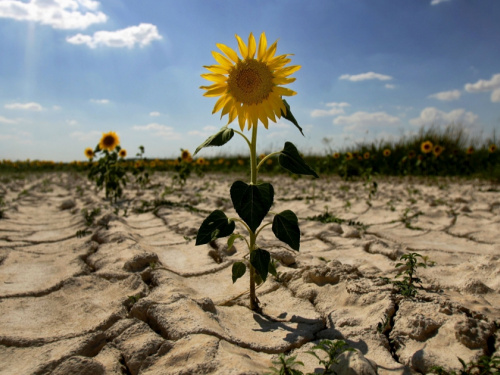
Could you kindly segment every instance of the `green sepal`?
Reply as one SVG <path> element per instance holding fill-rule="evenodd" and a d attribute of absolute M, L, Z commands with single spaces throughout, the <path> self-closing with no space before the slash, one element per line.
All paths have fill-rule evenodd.
<path fill-rule="evenodd" d="M 234 135 L 234 130 L 226 126 L 222 128 L 215 134 L 206 139 L 194 152 L 193 156 L 197 154 L 202 148 L 214 146 L 221 146 L 225 144 L 231 140 Z"/>
<path fill-rule="evenodd" d="M 311 175 L 319 179 L 319 177 L 315 171 L 307 165 L 303 159 L 300 155 L 296 147 L 290 142 L 285 142 L 285 145 L 278 158 L 279 163 L 282 167 L 295 174 L 302 175 Z"/>
<path fill-rule="evenodd" d="M 284 104 L 286 108 L 286 113 L 283 112 L 283 110 L 281 110 L 281 116 L 283 117 L 294 124 L 299 130 L 304 137 L 304 134 L 302 129 L 299 125 L 297 121 L 293 115 L 291 111 L 290 106 L 287 102 L 286 100 L 282 99 Z"/>
<path fill-rule="evenodd" d="M 269 270 L 269 264 L 271 259 L 270 254 L 268 251 L 261 249 L 257 249 L 250 252 L 250 262 L 257 272 L 263 281 L 267 281 L 266 280 Z"/>
<path fill-rule="evenodd" d="M 300 243 L 300 230 L 298 224 L 298 219 L 294 212 L 290 210 L 285 210 L 280 213 L 275 215 L 273 221 L 272 230 L 275 235 L 279 240 L 284 242 L 289 245 L 293 249 L 299 251 Z"/>
<path fill-rule="evenodd" d="M 196 239 L 196 246 L 208 243 L 214 239 L 228 236 L 233 233 L 235 227 L 235 223 L 228 218 L 223 211 L 219 210 L 215 210 L 204 220 L 198 231 Z"/>
<path fill-rule="evenodd" d="M 246 265 L 242 262 L 235 262 L 232 267 L 232 279 L 233 283 L 235 283 L 237 279 L 241 278 L 245 273 L 246 271 Z"/>
<path fill-rule="evenodd" d="M 230 193 L 234 208 L 240 217 L 249 227 L 254 233 L 262 221 L 269 211 L 273 203 L 274 195 L 274 190 L 272 185 L 268 183 L 264 183 L 255 185 L 249 185 L 241 181 L 237 181 L 230 187 Z"/>

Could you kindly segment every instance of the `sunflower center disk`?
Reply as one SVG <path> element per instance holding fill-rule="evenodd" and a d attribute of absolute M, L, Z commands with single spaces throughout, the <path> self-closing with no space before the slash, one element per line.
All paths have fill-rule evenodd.
<path fill-rule="evenodd" d="M 106 136 L 103 140 L 103 144 L 107 147 L 109 147 L 113 146 L 115 141 L 114 137 L 110 136 Z"/>
<path fill-rule="evenodd" d="M 253 59 L 249 59 L 238 62 L 230 71 L 228 79 L 228 85 L 229 91 L 237 101 L 246 104 L 257 104 L 268 98 L 274 86 L 272 82 L 273 76 L 266 64 Z"/>

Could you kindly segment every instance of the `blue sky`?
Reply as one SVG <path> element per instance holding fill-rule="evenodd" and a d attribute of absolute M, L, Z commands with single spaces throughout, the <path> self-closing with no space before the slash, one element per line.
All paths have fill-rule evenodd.
<path fill-rule="evenodd" d="M 84 160 L 83 149 L 97 145 L 103 131 L 117 131 L 123 147 L 134 155 L 139 145 L 145 145 L 147 157 L 175 157 L 181 148 L 194 149 L 228 120 L 211 114 L 215 99 L 203 97 L 199 87 L 208 83 L 199 76 L 206 71 L 202 66 L 215 64 L 211 53 L 220 42 L 237 50 L 236 33 L 246 40 L 251 31 L 258 37 L 264 30 L 270 43 L 279 38 L 277 54 L 293 53 L 292 64 L 303 66 L 294 76 L 297 80 L 288 87 L 299 93 L 288 101 L 306 136 L 301 136 L 295 127 L 283 120 L 258 133 L 261 150 L 276 151 L 289 139 L 303 152 L 326 153 L 328 137 L 330 147 L 335 149 L 363 140 L 386 139 L 416 132 L 422 126 L 445 126 L 451 123 L 463 124 L 474 135 L 490 136 L 500 125 L 500 0 L 267 0 L 251 1 L 229 0 L 136 1 L 128 0 L 0 0 L 0 159 L 33 159 L 63 161 Z M 232 153 L 245 149 L 242 140 L 234 140 L 223 147 L 203 150 L 202 156 Z"/>

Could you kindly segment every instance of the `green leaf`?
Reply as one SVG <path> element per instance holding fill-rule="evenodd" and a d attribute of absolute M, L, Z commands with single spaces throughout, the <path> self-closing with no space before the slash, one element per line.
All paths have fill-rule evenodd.
<path fill-rule="evenodd" d="M 272 185 L 268 183 L 264 183 L 256 185 L 249 185 L 241 181 L 237 181 L 231 186 L 230 193 L 234 208 L 240 217 L 249 227 L 254 233 L 257 229 L 273 204 L 274 192 Z"/>
<path fill-rule="evenodd" d="M 217 133 L 211 136 L 196 149 L 194 154 L 193 155 L 193 156 L 197 154 L 202 148 L 214 146 L 221 146 L 225 144 L 230 141 L 234 134 L 234 130 L 226 126 L 222 128 Z"/>
<path fill-rule="evenodd" d="M 278 277 L 277 270 L 276 271 L 275 261 L 271 259 L 270 263 L 269 261 L 268 271 L 270 274 L 276 277 Z"/>
<path fill-rule="evenodd" d="M 284 104 L 286 108 L 286 115 L 281 109 L 281 116 L 293 123 L 299 130 L 304 137 L 304 135 L 302 128 L 299 125 L 297 121 L 293 115 L 291 111 L 290 106 L 287 102 L 286 100 L 282 99 Z"/>
<path fill-rule="evenodd" d="M 300 246 L 300 229 L 299 229 L 297 216 L 290 210 L 287 210 L 275 215 L 272 226 L 272 230 L 276 237 L 287 244 L 293 249 L 298 251 Z"/>
<path fill-rule="evenodd" d="M 215 210 L 204 220 L 198 231 L 196 239 L 196 246 L 208 243 L 214 239 L 228 236 L 233 233 L 235 227 L 235 223 L 229 220 L 225 213 L 220 210 Z"/>
<path fill-rule="evenodd" d="M 228 238 L 227 245 L 228 249 L 229 249 L 233 246 L 234 242 L 237 238 L 245 238 L 241 235 L 239 234 L 233 234 Z"/>
<path fill-rule="evenodd" d="M 232 280 L 234 284 L 238 278 L 240 278 L 245 274 L 246 270 L 246 266 L 244 263 L 240 262 L 235 262 L 232 267 Z"/>
<path fill-rule="evenodd" d="M 250 252 L 250 262 L 264 282 L 266 279 L 268 274 L 270 259 L 271 259 L 270 254 L 268 251 L 261 249 L 257 249 Z"/>
<path fill-rule="evenodd" d="M 284 168 L 293 173 L 300 175 L 311 175 L 317 178 L 320 178 L 315 171 L 308 166 L 300 155 L 296 147 L 290 142 L 286 142 L 284 148 L 278 158 L 279 164 Z"/>

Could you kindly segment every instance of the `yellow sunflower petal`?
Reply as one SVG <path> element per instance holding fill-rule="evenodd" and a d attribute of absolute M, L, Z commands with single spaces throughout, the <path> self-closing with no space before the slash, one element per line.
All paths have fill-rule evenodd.
<path fill-rule="evenodd" d="M 214 107 L 212 114 L 214 114 L 220 110 L 226 105 L 227 101 L 231 99 L 232 98 L 228 95 L 222 95 L 217 101 Z"/>
<path fill-rule="evenodd" d="M 222 110 L 221 114 L 221 118 L 226 114 L 228 114 L 234 106 L 234 101 L 232 100 L 228 100 L 230 101 L 226 102 Z"/>
<path fill-rule="evenodd" d="M 242 39 L 237 35 L 235 35 L 236 38 L 238 42 L 238 45 L 240 53 L 243 59 L 247 58 L 248 53 L 248 49 L 246 45 Z"/>
<path fill-rule="evenodd" d="M 276 85 L 282 85 L 291 83 L 295 81 L 297 79 L 295 78 L 278 77 L 274 77 L 276 78 L 273 78 L 273 83 Z"/>
<path fill-rule="evenodd" d="M 203 96 L 209 97 L 220 96 L 220 95 L 225 93 L 227 89 L 225 86 L 221 86 L 223 87 L 219 87 L 212 89 L 211 89 L 204 93 Z"/>
<path fill-rule="evenodd" d="M 264 32 L 263 32 L 260 37 L 258 50 L 258 54 L 257 56 L 259 61 L 263 61 L 262 60 L 266 53 L 267 45 L 267 40 Z"/>
<path fill-rule="evenodd" d="M 272 106 L 269 100 L 267 100 L 263 102 L 262 105 L 268 118 L 272 120 L 270 121 L 276 122 L 276 120 L 274 112 L 272 108 Z"/>
<path fill-rule="evenodd" d="M 242 131 L 244 130 L 245 124 L 245 114 L 242 108 L 242 106 L 238 106 L 236 107 L 238 114 L 238 123 L 241 130 Z"/>
<path fill-rule="evenodd" d="M 250 33 L 248 41 L 248 51 L 247 58 L 253 59 L 255 55 L 256 49 L 256 42 L 254 37 L 252 33 Z"/>
<path fill-rule="evenodd" d="M 235 64 L 232 64 L 230 60 L 229 60 L 221 54 L 215 51 L 212 51 L 212 54 L 215 60 L 222 66 L 229 69 Z"/>
<path fill-rule="evenodd" d="M 218 65 L 213 65 L 209 66 L 205 66 L 203 67 L 210 71 L 217 74 L 228 74 L 229 72 L 229 70 L 228 69 Z"/>
<path fill-rule="evenodd" d="M 292 61 L 290 60 L 292 59 L 287 58 L 286 55 L 282 55 L 275 58 L 272 61 L 268 62 L 268 65 L 270 69 L 275 70 L 282 68 L 282 67 Z"/>
<path fill-rule="evenodd" d="M 301 69 L 301 66 L 297 65 L 298 66 L 292 66 L 281 68 L 278 74 L 281 76 L 287 76 L 292 74 Z"/>
<path fill-rule="evenodd" d="M 220 83 L 225 82 L 227 79 L 227 77 L 223 75 L 219 74 L 205 73 L 207 74 L 201 74 L 201 77 L 208 80 L 213 82 Z"/>
<path fill-rule="evenodd" d="M 273 89 L 273 90 L 277 95 L 284 96 L 293 96 L 297 94 L 296 92 L 287 88 L 279 86 L 278 86 Z"/>
<path fill-rule="evenodd" d="M 239 58 L 236 52 L 231 48 L 223 44 L 219 44 L 221 43 L 215 45 L 233 61 L 236 63 L 239 61 Z"/>
<path fill-rule="evenodd" d="M 262 123 L 267 130 L 268 128 L 268 118 L 263 107 L 258 107 L 257 105 L 257 112 L 258 118 Z"/>
<path fill-rule="evenodd" d="M 230 112 L 229 113 L 228 120 L 228 124 L 232 123 L 235 119 L 238 116 L 237 111 L 234 107 L 232 107 Z"/>
<path fill-rule="evenodd" d="M 264 56 L 263 57 L 263 61 L 267 61 L 272 60 L 277 49 L 277 44 L 278 40 L 276 40 L 266 52 Z"/>

